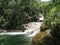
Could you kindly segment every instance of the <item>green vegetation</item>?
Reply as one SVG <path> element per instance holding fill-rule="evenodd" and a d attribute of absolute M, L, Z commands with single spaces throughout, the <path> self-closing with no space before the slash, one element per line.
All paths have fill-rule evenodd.
<path fill-rule="evenodd" d="M 53 30 L 57 27 L 55 27 L 56 25 L 59 26 L 56 24 L 60 24 L 60 20 L 59 22 L 60 18 L 60 1 L 59 0 L 55 0 L 55 1 L 44 7 L 44 13 L 43 11 L 45 19 L 44 22 L 47 27 Z"/>
<path fill-rule="evenodd" d="M 43 9 L 42 13 L 43 13 L 45 18 L 44 22 L 41 27 L 41 31 L 43 31 L 43 33 L 38 34 L 37 36 L 33 38 L 32 43 L 32 45 L 60 45 L 60 0 L 52 0 L 54 1 L 48 4 L 47 2 L 48 5 L 47 6 L 44 2 L 43 5 L 42 11 Z M 46 33 L 48 32 L 45 32 L 48 28 L 48 31 L 50 28 L 51 32 L 50 34 L 53 36 L 50 36 Z"/>
<path fill-rule="evenodd" d="M 19 30 L 23 29 L 23 26 L 22 25 L 29 22 L 34 21 L 38 20 L 37 19 L 38 14 L 40 10 L 40 7 L 38 2 L 33 0 L 0 0 L 0 28 L 4 29 L 8 29 L 6 30 L 11 29 L 21 29 Z M 36 15 L 37 15 L 37 16 L 36 17 Z"/>
<path fill-rule="evenodd" d="M 59 34 L 60 34 L 60 1 L 59 0 L 55 0 L 51 3 L 50 4 L 44 7 L 44 12 L 43 13 L 44 13 L 45 20 L 44 20 L 44 25 L 42 25 L 41 30 L 43 29 L 44 30 L 47 28 L 47 29 L 51 29 L 52 31 L 51 32 L 52 32 L 52 35 L 55 37 L 56 36 L 59 37 L 60 35 Z M 59 35 L 59 36 L 58 35 Z"/>
<path fill-rule="evenodd" d="M 41 13 L 44 15 L 45 19 L 41 27 L 41 31 L 45 31 L 39 34 L 35 37 L 34 37 L 32 41 L 32 45 L 60 45 L 60 0 L 53 0 L 53 2 L 49 2 L 45 3 L 47 2 L 44 2 L 40 3 L 42 2 L 38 3 L 37 1 L 33 0 L 0 0 L 0 28 L 4 29 L 8 29 L 6 30 L 11 29 L 15 29 L 16 30 L 17 29 L 22 30 L 20 29 L 24 29 L 22 25 L 29 22 L 34 21 L 36 21 L 38 18 L 38 14 Z M 13 37 L 7 36 L 0 36 L 0 45 L 4 45 L 2 44 L 7 45 L 22 45 L 22 44 L 25 45 L 26 42 L 24 42 L 24 44 L 22 42 L 18 42 L 20 41 L 20 38 L 19 36 L 17 40 L 16 38 L 18 37 L 12 36 Z M 48 35 L 46 31 L 48 29 L 52 30 L 51 31 L 51 33 L 49 33 L 53 36 L 52 37 Z M 22 38 L 21 40 L 25 41 L 24 40 L 26 39 Z M 17 41 L 16 42 L 18 43 L 11 43 L 13 42 Z"/>

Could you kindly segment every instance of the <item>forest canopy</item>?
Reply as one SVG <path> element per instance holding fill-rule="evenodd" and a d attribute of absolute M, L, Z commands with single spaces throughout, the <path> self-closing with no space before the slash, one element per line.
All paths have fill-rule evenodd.
<path fill-rule="evenodd" d="M 34 0 L 0 0 L 0 28 L 5 29 L 23 29 L 22 23 L 23 24 L 33 21 L 36 21 L 37 19 L 37 18 L 39 11 L 41 11 L 39 4 L 41 4 Z"/>

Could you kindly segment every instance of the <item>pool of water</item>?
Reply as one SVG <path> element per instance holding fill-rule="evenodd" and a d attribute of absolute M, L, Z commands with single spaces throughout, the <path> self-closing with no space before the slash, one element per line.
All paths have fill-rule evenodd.
<path fill-rule="evenodd" d="M 0 45 L 30 45 L 30 40 L 29 42 L 30 39 L 26 36 L 28 35 L 0 35 Z"/>

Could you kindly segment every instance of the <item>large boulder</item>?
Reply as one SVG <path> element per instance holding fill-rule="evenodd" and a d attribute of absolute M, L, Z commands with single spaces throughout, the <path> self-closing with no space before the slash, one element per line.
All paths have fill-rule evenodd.
<path fill-rule="evenodd" d="M 32 43 L 31 45 L 60 45 L 60 39 L 54 38 L 56 37 L 51 36 L 48 34 L 48 30 L 45 31 L 38 34 L 34 37 L 33 36 Z"/>

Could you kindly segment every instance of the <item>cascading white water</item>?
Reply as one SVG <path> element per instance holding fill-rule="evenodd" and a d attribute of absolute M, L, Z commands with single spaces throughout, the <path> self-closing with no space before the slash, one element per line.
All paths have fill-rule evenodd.
<path fill-rule="evenodd" d="M 0 35 L 27 35 L 27 36 L 32 38 L 33 37 L 40 32 L 40 30 L 41 22 L 32 22 L 26 25 L 28 26 L 24 28 L 28 28 L 23 32 L 10 32 L 0 33 Z M 39 21 L 42 20 L 44 20 L 44 17 L 42 15 L 39 19 Z"/>
<path fill-rule="evenodd" d="M 3 32 L 3 33 L 0 33 L 0 45 L 10 45 L 11 44 L 11 45 L 16 45 L 17 44 L 17 45 L 21 45 L 22 44 L 22 45 L 30 45 L 30 42 L 32 41 L 32 39 L 36 34 L 40 33 L 40 26 L 41 26 L 41 22 L 32 22 L 27 24 L 27 26 L 24 27 L 27 29 L 24 32 Z M 42 19 L 43 17 L 42 18 L 39 18 L 39 21 L 44 19 Z M 18 42 L 18 43 L 15 43 L 15 42 Z M 6 37 L 4 38 L 4 37 Z M 5 39 L 5 40 L 4 39 Z M 23 41 L 23 42 L 22 41 Z M 22 42 L 22 43 L 21 43 Z"/>
<path fill-rule="evenodd" d="M 22 35 L 27 34 L 29 36 L 27 37 L 32 37 L 36 35 L 36 34 L 40 32 L 40 28 L 41 24 L 40 22 L 34 22 L 33 25 L 31 25 L 30 29 L 28 29 L 23 32 L 10 32 L 0 33 L 0 35 Z"/>

